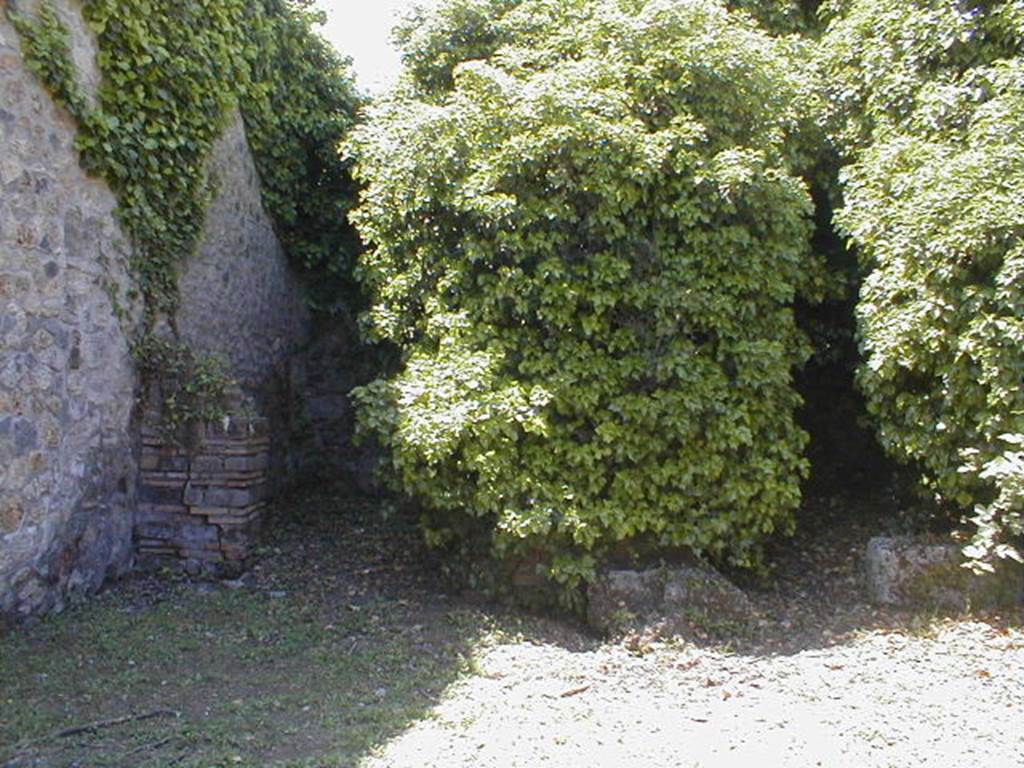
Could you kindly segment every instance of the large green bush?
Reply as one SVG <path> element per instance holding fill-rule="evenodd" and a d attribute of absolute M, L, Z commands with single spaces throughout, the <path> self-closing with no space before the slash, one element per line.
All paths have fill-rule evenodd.
<path fill-rule="evenodd" d="M 981 565 L 994 556 L 1017 556 L 1013 544 L 1021 534 L 1024 500 L 1024 146 L 1024 2 L 951 2 L 947 0 L 848 0 L 833 7 L 834 18 L 823 41 L 823 61 L 839 119 L 839 141 L 850 162 L 843 183 L 846 203 L 837 220 L 858 248 L 865 276 L 858 312 L 864 362 L 859 378 L 884 444 L 896 457 L 918 464 L 940 503 L 955 509 L 972 508 L 976 534 L 968 552 Z"/>
<path fill-rule="evenodd" d="M 543 551 L 552 559 L 551 575 L 571 588 L 589 573 L 597 556 L 618 542 L 644 537 L 687 547 L 737 565 L 755 564 L 765 535 L 790 528 L 800 494 L 806 436 L 793 421 L 799 401 L 790 379 L 810 351 L 790 308 L 797 296 L 817 293 L 821 265 L 809 252 L 811 200 L 794 168 L 790 139 L 810 105 L 800 43 L 770 38 L 746 15 L 729 13 L 721 3 L 459 0 L 418 21 L 405 81 L 373 111 L 352 142 L 365 192 L 354 218 L 368 246 L 360 276 L 371 296 L 370 333 L 402 348 L 400 369 L 358 391 L 360 425 L 387 445 L 398 486 L 424 503 L 431 540 L 464 543 L 471 531 L 483 531 L 498 555 Z M 476 17 L 479 37 L 452 37 L 447 27 L 455 9 L 494 12 Z"/>

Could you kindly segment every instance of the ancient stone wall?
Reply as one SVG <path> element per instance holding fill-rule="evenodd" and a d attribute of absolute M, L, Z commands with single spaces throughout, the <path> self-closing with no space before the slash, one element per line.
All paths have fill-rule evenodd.
<path fill-rule="evenodd" d="M 209 169 L 221 193 L 214 199 L 207 214 L 203 239 L 196 254 L 185 264 L 179 283 L 181 302 L 176 323 L 183 339 L 196 352 L 214 354 L 227 364 L 227 368 L 254 405 L 256 411 L 269 420 L 271 433 L 282 437 L 271 444 L 272 481 L 276 488 L 286 485 L 299 472 L 299 462 L 290 460 L 287 452 L 293 400 L 286 396 L 288 364 L 309 336 L 309 317 L 299 280 L 292 271 L 261 200 L 259 178 L 247 140 L 241 115 L 236 110 L 230 117 L 225 133 L 215 147 Z"/>
<path fill-rule="evenodd" d="M 136 477 L 131 426 L 134 374 L 125 334 L 108 296 L 108 288 L 127 282 L 123 234 L 112 216 L 117 202 L 105 185 L 82 172 L 73 145 L 76 127 L 21 62 L 17 35 L 0 13 L 0 614 L 33 613 L 61 606 L 67 595 L 96 589 L 105 578 L 123 573 L 131 564 L 131 506 Z"/>
<path fill-rule="evenodd" d="M 0 617 L 22 617 L 54 609 L 132 568 L 140 441 L 135 399 L 138 382 L 127 340 L 138 324 L 139 307 L 115 307 L 109 296 L 123 296 L 129 283 L 126 240 L 115 219 L 116 200 L 106 185 L 82 172 L 74 145 L 75 125 L 23 63 L 17 34 L 0 11 Z M 209 214 L 200 252 L 184 266 L 180 284 L 184 299 L 176 321 L 184 339 L 201 351 L 219 353 L 256 405 L 277 403 L 273 393 L 290 357 L 303 342 L 307 320 L 300 293 L 260 202 L 259 182 L 238 113 L 231 116 L 210 165 L 220 189 Z M 85 91 L 93 92 L 98 82 L 94 43 L 81 19 L 77 0 L 60 0 L 54 4 L 72 33 L 73 53 Z"/>
<path fill-rule="evenodd" d="M 185 264 L 179 283 L 181 302 L 177 323 L 182 337 L 194 351 L 216 354 L 223 359 L 245 392 L 256 399 L 258 408 L 263 406 L 270 380 L 281 373 L 286 361 L 307 338 L 308 318 L 299 281 L 291 270 L 261 201 L 260 183 L 239 112 L 231 114 L 225 133 L 215 147 L 209 170 L 220 191 L 207 213 L 203 239 L 197 253 Z"/>
<path fill-rule="evenodd" d="M 282 433 L 288 437 L 288 457 L 292 465 L 291 472 L 307 480 L 343 480 L 357 493 L 372 495 L 382 491 L 375 470 L 384 458 L 383 450 L 371 440 L 356 441 L 356 415 L 351 393 L 354 388 L 365 385 L 376 379 L 384 363 L 384 351 L 360 344 L 358 328 L 352 319 L 340 316 L 317 324 L 311 340 L 301 354 L 291 359 L 286 380 L 291 422 Z"/>

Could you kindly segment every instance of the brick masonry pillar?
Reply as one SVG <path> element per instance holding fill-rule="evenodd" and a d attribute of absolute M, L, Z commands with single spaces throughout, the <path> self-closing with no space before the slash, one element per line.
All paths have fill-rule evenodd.
<path fill-rule="evenodd" d="M 268 421 L 262 418 L 232 416 L 217 424 L 210 424 L 199 430 L 190 450 L 167 439 L 157 428 L 143 427 L 140 465 L 139 498 L 134 533 L 138 566 L 147 570 L 169 565 L 183 568 L 192 575 L 234 576 L 246 570 L 250 565 L 267 494 L 270 448 Z"/>

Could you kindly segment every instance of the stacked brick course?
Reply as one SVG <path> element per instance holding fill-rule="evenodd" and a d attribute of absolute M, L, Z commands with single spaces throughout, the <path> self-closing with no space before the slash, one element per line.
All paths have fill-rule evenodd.
<path fill-rule="evenodd" d="M 190 574 L 235 575 L 247 568 L 252 555 L 267 492 L 270 444 L 268 421 L 262 418 L 232 416 L 219 424 L 207 425 L 193 440 L 194 447 L 186 448 L 168 439 L 156 428 L 144 427 L 140 465 L 139 504 L 135 521 L 135 536 L 138 564 L 145 568 L 179 564 Z"/>

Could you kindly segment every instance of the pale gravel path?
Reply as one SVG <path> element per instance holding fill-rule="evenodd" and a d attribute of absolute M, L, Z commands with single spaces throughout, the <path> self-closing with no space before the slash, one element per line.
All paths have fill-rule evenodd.
<path fill-rule="evenodd" d="M 361 763 L 364 768 L 507 768 L 543 766 L 594 768 L 720 767 L 769 768 L 796 766 L 915 768 L 1010 768 L 1024 765 L 1024 630 L 997 630 L 982 622 L 947 621 L 935 637 L 918 637 L 896 632 L 873 632 L 831 647 L 778 656 L 726 654 L 693 647 L 658 647 L 642 656 L 631 654 L 624 645 L 608 644 L 577 653 L 555 644 L 496 642 L 477 653 L 479 673 L 451 687 L 430 714 Z"/>

